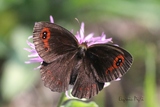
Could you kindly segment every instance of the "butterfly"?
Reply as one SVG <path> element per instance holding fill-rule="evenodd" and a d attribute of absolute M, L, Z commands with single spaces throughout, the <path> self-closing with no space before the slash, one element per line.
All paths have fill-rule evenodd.
<path fill-rule="evenodd" d="M 44 85 L 50 89 L 55 92 L 64 92 L 69 89 L 69 85 L 74 85 L 71 93 L 74 97 L 83 98 L 90 98 L 94 96 L 103 89 L 105 82 L 109 82 L 118 78 L 124 75 L 128 71 L 131 66 L 133 59 L 129 52 L 115 45 L 110 43 L 102 44 L 94 44 L 90 46 L 87 45 L 87 42 L 79 43 L 75 36 L 70 32 L 64 28 L 56 24 L 47 22 L 36 22 L 33 31 L 33 41 L 36 50 L 39 55 L 43 60 L 40 70 L 42 80 L 44 81 Z"/>

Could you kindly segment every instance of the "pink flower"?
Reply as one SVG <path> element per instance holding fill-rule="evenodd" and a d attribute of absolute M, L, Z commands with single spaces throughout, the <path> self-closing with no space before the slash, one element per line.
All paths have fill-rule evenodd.
<path fill-rule="evenodd" d="M 23 48 L 27 51 L 31 53 L 27 56 L 30 58 L 29 61 L 24 62 L 27 64 L 38 62 L 43 62 L 43 60 L 38 54 L 33 43 L 32 43 L 27 40 L 27 44 L 31 47 L 29 48 Z M 32 37 L 33 36 L 29 36 L 28 39 L 31 39 Z"/>
<path fill-rule="evenodd" d="M 80 44 L 86 42 L 87 42 L 87 44 L 88 46 L 99 43 L 100 44 L 109 43 L 107 42 L 112 42 L 112 38 L 110 38 L 106 39 L 106 35 L 103 33 L 102 32 L 101 36 L 93 37 L 94 35 L 94 33 L 91 33 L 86 36 L 84 34 L 84 24 L 82 21 L 80 31 L 77 31 L 77 34 L 75 35 Z"/>

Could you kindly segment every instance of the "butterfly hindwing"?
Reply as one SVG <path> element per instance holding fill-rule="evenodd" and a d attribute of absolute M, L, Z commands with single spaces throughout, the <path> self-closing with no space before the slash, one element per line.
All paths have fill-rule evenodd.
<path fill-rule="evenodd" d="M 67 53 L 71 51 L 73 51 L 78 47 L 78 43 L 76 39 L 72 33 L 71 33 L 67 30 L 60 26 L 53 23 L 45 22 L 36 22 L 33 31 L 33 42 L 35 46 L 36 50 L 41 58 L 46 62 L 49 63 L 63 56 L 63 54 Z"/>
<path fill-rule="evenodd" d="M 90 71 L 92 71 L 92 68 L 90 68 L 90 63 L 91 65 L 90 61 L 85 58 L 82 61 L 81 59 L 81 63 L 79 69 L 77 69 L 78 74 L 79 73 L 74 84 L 73 91 L 72 89 L 72 94 L 74 97 L 83 98 L 90 98 L 96 95 L 96 93 L 97 95 L 99 91 L 103 89 L 104 83 L 101 83 L 97 81 L 93 74 L 94 73 Z"/>
<path fill-rule="evenodd" d="M 76 61 L 75 57 L 76 59 L 75 53 L 77 53 L 73 51 L 73 52 L 65 54 L 64 56 L 50 63 L 43 62 L 42 65 L 40 69 L 41 73 L 41 77 L 44 82 L 44 85 L 49 88 L 53 91 L 59 92 L 63 92 L 67 90 L 68 90 L 68 86 L 70 81 L 71 73 L 73 68 L 72 67 L 76 65 Z"/>
<path fill-rule="evenodd" d="M 132 57 L 128 52 L 121 48 L 117 46 L 110 44 L 95 44 L 97 45 L 90 46 L 87 51 L 86 53 L 87 59 L 88 57 L 91 62 L 91 65 L 90 65 L 93 69 L 92 71 L 94 75 L 97 80 L 97 81 L 102 82 L 108 82 L 116 79 L 120 77 L 126 73 L 130 67 L 132 63 Z"/>

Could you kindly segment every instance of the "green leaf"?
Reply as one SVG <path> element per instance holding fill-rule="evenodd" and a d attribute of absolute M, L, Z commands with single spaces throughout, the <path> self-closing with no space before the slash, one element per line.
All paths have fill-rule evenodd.
<path fill-rule="evenodd" d="M 95 102 L 91 101 L 92 102 L 86 102 L 78 100 L 71 100 L 69 101 L 70 100 L 66 101 L 66 103 L 60 107 L 98 107 L 98 106 Z"/>

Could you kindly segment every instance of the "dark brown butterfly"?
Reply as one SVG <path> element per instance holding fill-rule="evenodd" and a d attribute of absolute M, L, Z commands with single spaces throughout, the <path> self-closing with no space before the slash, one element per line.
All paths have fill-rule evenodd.
<path fill-rule="evenodd" d="M 90 98 L 97 94 L 99 91 L 103 89 L 105 82 L 109 82 L 116 79 L 120 77 L 126 73 L 130 67 L 132 63 L 132 56 L 128 52 L 121 48 L 112 44 L 95 44 L 88 47 L 86 42 L 80 44 L 74 35 L 64 28 L 58 25 L 52 23 L 44 22 L 37 22 L 34 27 L 33 34 L 33 42 L 35 46 L 36 50 L 39 55 L 43 60 L 43 62 L 40 69 L 41 73 L 41 77 L 44 82 L 44 86 L 48 87 L 53 91 L 59 92 L 63 92 L 67 90 L 69 85 L 73 85 L 72 96 L 80 98 Z"/>

